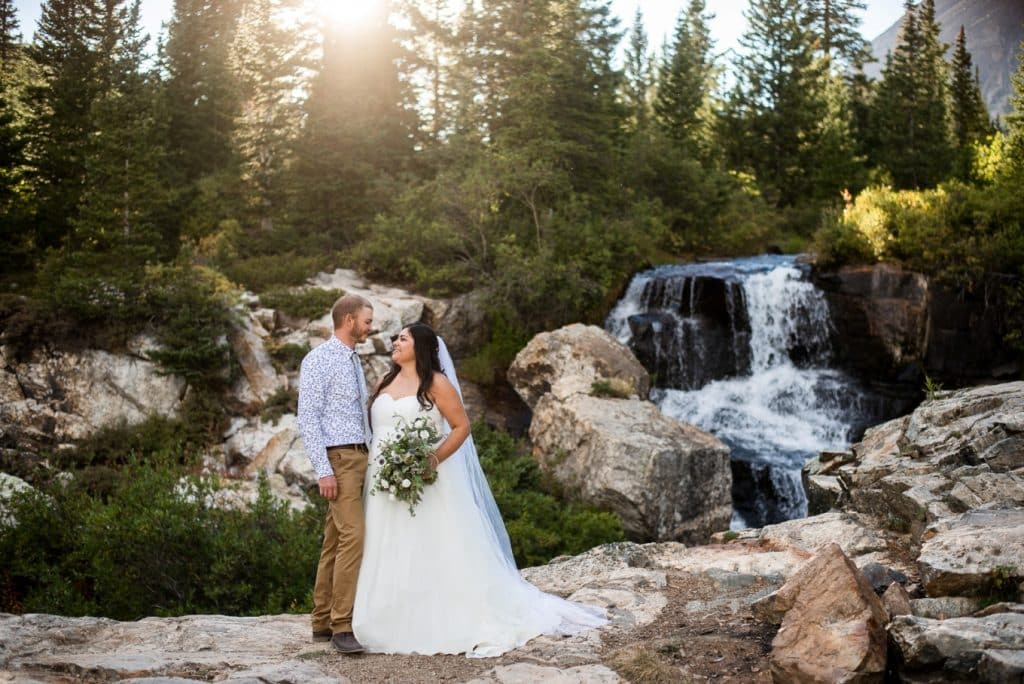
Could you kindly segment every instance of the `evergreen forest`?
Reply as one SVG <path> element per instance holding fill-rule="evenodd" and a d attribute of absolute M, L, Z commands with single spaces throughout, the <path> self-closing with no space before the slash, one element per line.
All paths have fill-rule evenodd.
<path fill-rule="evenodd" d="M 303 0 L 178 0 L 161 36 L 143 34 L 139 0 L 45 0 L 38 27 L 19 27 L 13 0 L 0 0 L 0 325 L 9 353 L 27 355 L 38 345 L 122 350 L 130 337 L 145 329 L 161 344 L 151 358 L 189 384 L 183 417 L 101 436 L 62 457 L 94 473 L 74 509 L 51 511 L 3 540 L 0 551 L 36 549 L 3 569 L 1 608 L 122 616 L 206 610 L 250 612 L 303 608 L 309 567 L 319 530 L 264 501 L 252 514 L 263 531 L 292 550 L 271 559 L 267 540 L 224 513 L 212 521 L 200 564 L 235 594 L 199 595 L 211 582 L 144 596 L 115 555 L 131 544 L 108 545 L 111 525 L 131 540 L 161 522 L 198 515 L 189 505 L 163 496 L 173 469 L 189 463 L 222 433 L 227 410 L 222 398 L 236 369 L 226 338 L 241 291 L 297 307 L 292 289 L 320 270 L 353 267 L 368 279 L 439 297 L 486 291 L 489 342 L 464 361 L 469 379 L 492 383 L 534 333 L 576 321 L 600 323 L 634 271 L 655 264 L 774 251 L 811 253 L 822 267 L 890 261 L 923 272 L 967 293 L 997 283 L 1014 305 L 1009 343 L 1024 347 L 1024 57 L 1020 49 L 1010 116 L 990 118 L 962 28 L 954 46 L 940 42 L 933 0 L 907 1 L 898 41 L 875 81 L 863 74 L 871 53 L 859 29 L 863 0 L 749 0 L 741 51 L 723 54 L 710 35 L 711 2 L 686 0 L 665 46 L 653 46 L 639 13 L 625 26 L 601 0 L 382 0 L 358 29 L 324 19 Z M 533 563 L 623 535 L 616 522 L 582 509 L 563 511 L 539 494 L 540 478 L 507 435 L 479 433 L 507 485 L 494 486 L 505 511 L 522 512 L 513 530 L 520 560 Z M 137 570 L 188 562 L 174 545 L 137 560 Z M 152 519 L 133 518 L 131 502 L 159 502 Z M 174 528 L 181 549 L 200 540 L 193 528 Z M 71 519 L 90 534 L 48 535 Z M 140 468 L 138 454 L 161 454 L 159 469 Z M 562 539 L 567 516 L 575 516 L 579 539 Z M 62 577 L 88 577 L 88 591 Z M 232 581 L 257 567 L 265 574 Z"/>

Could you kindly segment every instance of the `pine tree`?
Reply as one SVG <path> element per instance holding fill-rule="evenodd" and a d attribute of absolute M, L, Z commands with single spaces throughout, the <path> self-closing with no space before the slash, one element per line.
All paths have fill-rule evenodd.
<path fill-rule="evenodd" d="M 229 53 L 234 37 L 243 0 L 175 0 L 173 16 L 168 26 L 168 34 L 163 56 L 163 67 L 166 73 L 165 105 L 169 118 L 168 145 L 171 155 L 172 184 L 180 188 L 190 188 L 200 178 L 223 171 L 234 164 L 232 135 L 239 110 L 238 87 L 229 65 Z"/>
<path fill-rule="evenodd" d="M 950 90 L 951 100 L 951 116 L 956 155 L 956 171 L 958 176 L 966 179 L 970 174 L 973 157 L 972 145 L 982 139 L 991 132 L 991 126 L 981 91 L 978 76 L 973 68 L 971 55 L 966 46 L 965 29 L 961 26 L 956 41 L 953 56 Z"/>
<path fill-rule="evenodd" d="M 301 110 L 297 95 L 301 85 L 300 71 L 304 66 L 303 59 L 306 49 L 300 35 L 281 20 L 282 13 L 296 3 L 277 0 L 249 0 L 242 13 L 231 56 L 231 63 L 239 84 L 241 111 L 235 125 L 234 139 L 249 206 L 262 230 L 272 231 L 274 216 L 283 212 L 285 195 L 284 174 L 292 160 L 294 144 L 300 125 Z"/>
<path fill-rule="evenodd" d="M 1018 69 L 1010 76 L 1013 88 L 1010 99 L 1012 111 L 1006 118 L 1011 156 L 1015 161 L 1015 168 L 1024 173 L 1024 40 L 1019 45 L 1017 51 Z"/>
<path fill-rule="evenodd" d="M 405 39 L 411 44 L 405 75 L 415 91 L 415 100 L 420 103 L 421 118 L 425 129 L 425 146 L 438 146 L 443 143 L 444 137 L 453 133 L 455 116 L 458 106 L 459 94 L 456 90 L 454 73 L 458 66 L 460 47 L 456 41 L 457 24 L 456 3 L 451 0 L 417 0 L 409 3 L 405 10 L 411 28 Z"/>
<path fill-rule="evenodd" d="M 35 240 L 37 248 L 56 247 L 71 228 L 83 188 L 85 147 L 91 134 L 89 111 L 98 90 L 96 72 L 97 4 L 92 0 L 48 0 L 43 6 L 34 44 L 29 47 L 29 55 L 42 77 L 40 82 L 31 86 L 26 94 L 33 118 L 28 141 L 37 205 Z"/>
<path fill-rule="evenodd" d="M 13 0 L 0 0 L 0 72 L 5 77 L 9 74 L 15 62 L 20 58 L 21 48 L 21 35 L 19 31 L 19 23 L 17 17 L 17 10 Z"/>
<path fill-rule="evenodd" d="M 658 91 L 654 106 L 659 127 L 668 138 L 691 152 L 696 150 L 700 120 L 699 112 L 709 93 L 713 66 L 711 52 L 713 45 L 708 24 L 712 16 L 705 13 L 705 2 L 701 0 L 691 0 L 687 10 L 678 17 L 672 45 L 662 62 L 659 72 Z"/>
<path fill-rule="evenodd" d="M 323 26 L 322 58 L 303 106 L 305 120 L 298 144 L 298 157 L 293 178 L 295 186 L 293 214 L 296 223 L 315 245 L 317 241 L 336 247 L 352 245 L 357 240 L 359 228 L 385 207 L 396 191 L 393 183 L 408 167 L 413 151 L 413 136 L 418 127 L 413 110 L 408 106 L 410 95 L 397 70 L 403 55 L 399 34 L 390 21 L 391 3 L 381 2 L 374 4 L 374 13 L 356 32 L 331 22 Z"/>
<path fill-rule="evenodd" d="M 765 195 L 778 206 L 791 206 L 816 193 L 812 180 L 817 173 L 816 149 L 821 123 L 828 111 L 824 92 L 826 64 L 813 54 L 813 37 L 803 24 L 802 5 L 799 0 L 753 0 L 747 15 L 749 27 L 739 42 L 746 49 L 737 62 L 738 83 L 730 109 L 742 119 L 738 122 L 742 135 L 732 141 L 731 162 L 738 168 L 751 167 Z"/>
<path fill-rule="evenodd" d="M 951 169 L 952 154 L 947 107 L 947 66 L 943 56 L 946 47 L 938 40 L 939 28 L 935 21 L 933 0 L 925 0 L 917 11 L 909 0 L 895 51 L 887 59 L 878 88 L 873 118 L 878 144 L 875 152 L 877 161 L 891 173 L 894 184 L 899 188 L 930 187 L 947 177 Z"/>
<path fill-rule="evenodd" d="M 175 249 L 177 243 L 161 241 L 159 220 L 166 197 L 159 173 L 164 153 L 161 143 L 153 76 L 145 71 L 147 36 L 141 31 L 140 0 L 106 0 L 99 11 L 100 43 L 107 51 L 98 60 L 98 80 L 107 87 L 94 99 L 89 112 L 91 135 L 84 154 L 85 189 L 81 196 L 76 217 L 72 220 L 73 230 L 67 245 L 71 252 L 82 252 L 91 269 L 125 271 L 136 269 L 157 256 L 161 247 Z"/>
<path fill-rule="evenodd" d="M 653 84 L 651 59 L 648 49 L 648 41 L 641 9 L 638 4 L 634 17 L 634 22 L 629 35 L 629 42 L 625 52 L 625 60 L 623 96 L 627 107 L 631 113 L 631 124 L 634 131 L 646 131 L 651 107 L 650 95 Z"/>
<path fill-rule="evenodd" d="M 22 68 L 22 48 L 16 11 L 12 0 L 0 0 L 0 244 L 5 245 L 0 261 L 0 271 L 10 271 L 23 266 L 22 262 L 30 247 L 30 241 L 26 240 L 18 188 L 24 177 L 25 154 L 25 133 L 23 123 L 17 111 L 20 102 L 23 85 L 17 77 Z"/>
<path fill-rule="evenodd" d="M 852 66 L 870 58 L 870 50 L 859 29 L 861 21 L 857 13 L 865 11 L 866 3 L 862 0 L 807 0 L 805 12 L 806 21 L 817 40 L 816 45 L 819 51 L 835 64 L 846 66 Z"/>

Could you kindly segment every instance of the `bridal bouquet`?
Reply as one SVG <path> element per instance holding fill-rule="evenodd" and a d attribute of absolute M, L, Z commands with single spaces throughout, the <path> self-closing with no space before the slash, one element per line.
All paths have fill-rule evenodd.
<path fill-rule="evenodd" d="M 402 418 L 398 418 L 401 425 L 393 439 L 382 442 L 377 464 L 378 468 L 370 494 L 374 495 L 378 492 L 387 493 L 391 500 L 400 500 L 409 504 L 410 515 L 415 516 L 414 506 L 421 500 L 424 487 L 436 481 L 437 473 L 429 464 L 429 458 L 442 438 L 434 422 L 426 416 L 421 416 L 409 423 Z"/>

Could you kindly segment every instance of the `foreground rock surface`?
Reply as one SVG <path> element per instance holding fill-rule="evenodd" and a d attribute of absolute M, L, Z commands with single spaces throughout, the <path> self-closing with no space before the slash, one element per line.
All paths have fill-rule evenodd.
<path fill-rule="evenodd" d="M 657 681 L 769 682 L 766 645 L 775 629 L 755 621 L 749 604 L 780 586 L 802 561 L 801 555 L 740 544 L 688 548 L 676 543 L 648 544 L 618 543 L 523 571 L 524 576 L 546 591 L 607 607 L 612 621 L 607 627 L 572 637 L 540 637 L 498 659 L 470 659 L 460 656 L 408 656 L 368 654 L 358 658 L 339 656 L 326 645 L 310 643 L 308 616 L 284 615 L 244 618 L 206 615 L 121 622 L 99 618 L 69 618 L 47 615 L 0 615 L 0 682 L 67 682 L 145 680 L 161 681 L 336 682 L 534 682 L 611 683 L 655 676 Z"/>

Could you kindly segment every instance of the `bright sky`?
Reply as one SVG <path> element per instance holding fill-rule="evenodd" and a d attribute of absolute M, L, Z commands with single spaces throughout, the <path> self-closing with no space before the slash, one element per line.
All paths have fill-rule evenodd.
<path fill-rule="evenodd" d="M 620 17 L 623 29 L 630 27 L 638 4 L 643 12 L 651 46 L 659 51 L 666 37 L 670 36 L 679 12 L 688 4 L 687 0 L 611 0 L 612 10 Z M 747 6 L 747 0 L 707 0 L 708 11 L 716 14 L 710 25 L 718 53 L 737 46 L 739 37 L 743 32 L 746 23 L 742 13 Z M 866 0 L 867 9 L 863 17 L 862 32 L 869 40 L 881 33 L 902 15 L 903 0 Z M 142 0 L 142 18 L 148 32 L 154 40 L 161 29 L 161 23 L 171 17 L 173 0 Z M 34 33 L 41 10 L 41 0 L 16 0 L 22 34 L 28 39 Z M 325 0 L 334 3 L 358 3 L 364 6 L 370 0 Z"/>

